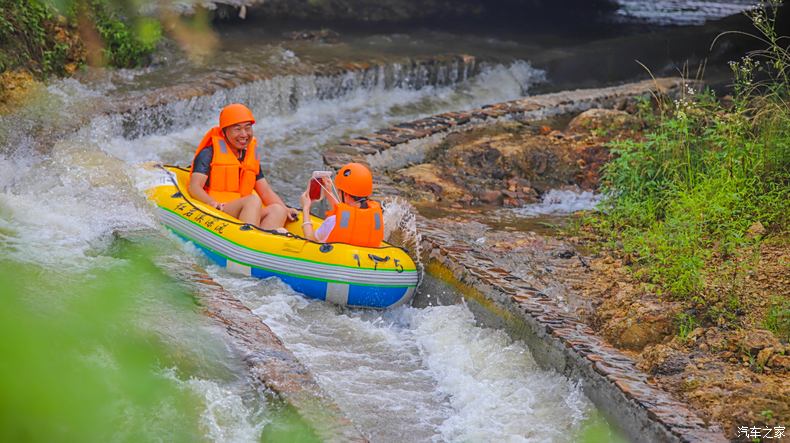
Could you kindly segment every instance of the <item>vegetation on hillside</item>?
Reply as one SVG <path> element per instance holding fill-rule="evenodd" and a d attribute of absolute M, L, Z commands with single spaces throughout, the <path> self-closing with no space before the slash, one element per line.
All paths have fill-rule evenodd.
<path fill-rule="evenodd" d="M 45 0 L 3 0 L 3 7 L 0 13 L 0 72 L 18 69 L 26 70 L 40 77 L 68 74 L 87 61 L 97 64 L 124 68 L 140 66 L 147 62 L 161 36 L 161 28 L 158 21 L 142 16 L 116 0 L 77 0 L 62 2 L 56 5 Z"/>
<path fill-rule="evenodd" d="M 736 323 L 742 308 L 735 290 L 736 281 L 754 261 L 745 250 L 758 252 L 761 241 L 787 242 L 790 210 L 790 98 L 788 37 L 778 36 L 774 27 L 780 0 L 763 1 L 760 8 L 750 12 L 759 39 L 765 43 L 765 49 L 753 52 L 731 65 L 734 73 L 734 87 L 732 99 L 718 101 L 712 92 L 688 90 L 684 96 L 674 101 L 658 98 L 658 113 L 642 112 L 649 127 L 643 139 L 613 143 L 615 157 L 604 172 L 604 189 L 608 196 L 601 208 L 603 212 L 592 221 L 634 264 L 634 273 L 659 294 L 690 302 L 695 321 Z M 790 302 L 780 297 L 773 301 L 766 322 L 786 341 L 790 332 Z M 709 284 L 712 274 L 721 272 L 722 265 L 731 272 L 730 291 Z M 709 269 L 716 262 L 717 269 Z"/>

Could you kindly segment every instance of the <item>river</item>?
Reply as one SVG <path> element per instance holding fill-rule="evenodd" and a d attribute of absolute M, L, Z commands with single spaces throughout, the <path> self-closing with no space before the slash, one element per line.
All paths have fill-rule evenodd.
<path fill-rule="evenodd" d="M 355 36 L 340 47 L 281 42 L 277 36 L 253 41 L 249 34 L 225 32 L 222 58 L 231 74 L 237 69 L 274 69 L 269 78 L 162 106 L 156 113 L 108 114 L 106 102 L 172 85 L 175 79 L 201 75 L 212 68 L 175 60 L 151 69 L 115 72 L 90 72 L 76 79 L 54 81 L 17 112 L 0 119 L 0 283 L 3 305 L 0 314 L 3 362 L 0 366 L 1 407 L 15 412 L 3 415 L 0 440 L 271 441 L 311 440 L 311 434 L 247 372 L 247 366 L 222 329 L 203 316 L 193 297 L 154 264 L 158 255 L 178 254 L 186 267 L 196 262 L 207 268 L 211 277 L 255 312 L 313 372 L 321 386 L 371 441 L 575 441 L 601 425 L 598 412 L 581 392 L 580 382 L 539 368 L 524 343 L 510 339 L 504 332 L 479 325 L 463 302 L 422 308 L 404 307 L 386 312 L 347 310 L 304 298 L 277 280 L 261 281 L 230 275 L 160 228 L 153 209 L 141 192 L 150 177 L 142 166 L 143 162 L 188 163 L 203 132 L 215 123 L 218 108 L 230 101 L 246 102 L 257 116 L 256 135 L 264 147 L 264 173 L 277 191 L 294 205 L 311 171 L 322 169 L 321 149 L 343 139 L 443 111 L 464 109 L 520 97 L 552 79 L 517 54 L 528 54 L 536 44 L 467 36 L 453 40 L 449 34 L 427 34 L 434 42 L 425 46 L 426 34 L 379 34 Z M 486 62 L 469 72 L 442 63 L 423 69 L 401 62 L 402 57 L 445 51 L 454 44 L 489 56 Z M 357 61 L 376 56 L 380 75 L 351 71 L 324 76 L 301 72 L 293 66 L 317 66 L 339 60 Z M 140 232 L 157 232 L 152 241 L 125 240 Z"/>

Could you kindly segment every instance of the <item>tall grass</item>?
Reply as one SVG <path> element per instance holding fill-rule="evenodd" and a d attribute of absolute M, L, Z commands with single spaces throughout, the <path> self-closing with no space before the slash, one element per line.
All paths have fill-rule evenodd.
<path fill-rule="evenodd" d="M 775 33 L 776 10 L 782 2 L 771 0 L 762 2 L 759 8 L 749 13 L 757 31 L 753 36 L 764 43 L 765 49 L 749 53 L 741 61 L 731 63 L 734 75 L 733 96 L 725 106 L 709 91 L 698 92 L 690 89 L 677 100 L 659 101 L 658 116 L 643 140 L 616 142 L 612 147 L 615 158 L 605 168 L 603 184 L 607 196 L 602 207 L 604 214 L 598 221 L 636 260 L 639 275 L 662 288 L 673 297 L 694 300 L 703 306 L 707 303 L 703 295 L 706 265 L 714 254 L 726 261 L 736 249 L 758 242 L 762 235 L 786 235 L 790 210 L 790 109 L 788 105 L 788 73 L 790 62 L 786 38 Z"/>

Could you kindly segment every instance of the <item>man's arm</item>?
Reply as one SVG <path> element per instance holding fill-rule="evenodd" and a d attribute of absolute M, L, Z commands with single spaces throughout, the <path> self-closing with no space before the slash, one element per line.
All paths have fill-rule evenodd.
<path fill-rule="evenodd" d="M 191 176 L 188 188 L 189 194 L 194 198 L 213 207 L 217 208 L 218 204 L 204 189 L 205 184 L 209 176 L 201 173 L 193 172 Z"/>
<path fill-rule="evenodd" d="M 265 178 L 261 178 L 255 182 L 255 190 L 261 198 L 262 202 L 266 205 L 279 204 L 283 206 L 283 207 L 287 207 L 280 197 L 275 193 Z"/>

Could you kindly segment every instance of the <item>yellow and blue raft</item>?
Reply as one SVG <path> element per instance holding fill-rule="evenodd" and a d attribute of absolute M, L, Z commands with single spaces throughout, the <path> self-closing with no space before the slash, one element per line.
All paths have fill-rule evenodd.
<path fill-rule="evenodd" d="M 410 302 L 421 276 L 414 262 L 404 249 L 384 243 L 379 248 L 361 247 L 340 243 L 317 243 L 303 238 L 302 220 L 287 223 L 288 234 L 265 231 L 245 223 L 188 196 L 189 169 L 173 166 L 162 166 L 165 177 L 147 191 L 148 196 L 158 207 L 162 223 L 178 236 L 193 243 L 215 262 L 233 272 L 260 278 L 277 277 L 297 291 L 310 297 L 345 306 L 375 308 L 388 308 Z M 321 222 L 320 218 L 312 217 L 316 226 Z"/>

